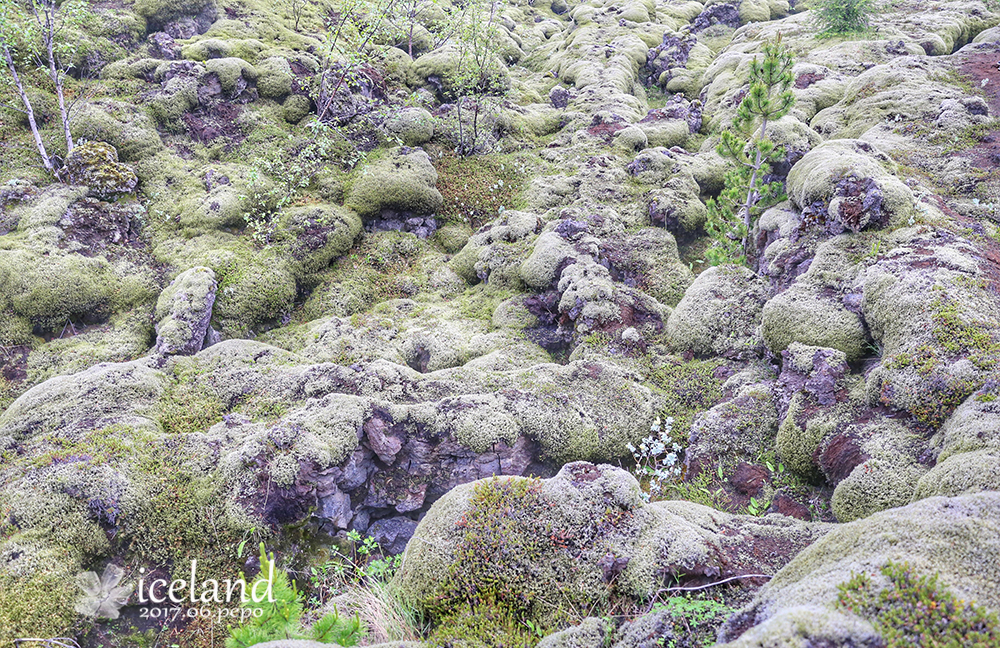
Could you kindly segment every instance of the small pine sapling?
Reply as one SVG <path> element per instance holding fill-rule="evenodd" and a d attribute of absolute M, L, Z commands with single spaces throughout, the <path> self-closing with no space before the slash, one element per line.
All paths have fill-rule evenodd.
<path fill-rule="evenodd" d="M 864 32 L 869 29 L 871 16 L 878 10 L 877 0 L 815 0 L 810 6 L 816 24 L 823 29 L 817 36 L 825 37 Z"/>
<path fill-rule="evenodd" d="M 791 71 L 793 63 L 790 51 L 782 44 L 780 34 L 777 39 L 764 45 L 764 56 L 755 58 L 751 65 L 749 90 L 739 105 L 731 128 L 723 131 L 717 150 L 720 155 L 735 161 L 736 165 L 724 176 L 724 188 L 719 197 L 708 201 L 708 219 L 705 230 L 715 240 L 705 257 L 714 265 L 722 263 L 747 263 L 749 236 L 754 220 L 762 209 L 785 198 L 782 182 L 765 182 L 772 164 L 782 159 L 786 152 L 771 140 L 768 134 L 768 125 L 789 113 L 794 103 L 794 96 L 790 89 L 793 79 Z"/>
<path fill-rule="evenodd" d="M 305 639 L 348 647 L 357 645 L 365 632 L 360 619 L 356 616 L 350 619 L 344 619 L 335 611 L 324 616 L 307 629 L 302 626 L 301 619 L 304 610 L 302 596 L 284 572 L 275 570 L 275 559 L 273 555 L 269 556 L 262 542 L 260 548 L 260 575 L 247 588 L 247 592 L 256 592 L 258 583 L 270 578 L 269 595 L 257 602 L 252 596 L 241 605 L 249 613 L 242 616 L 249 620 L 240 626 L 230 629 L 230 635 L 225 644 L 226 648 L 246 648 L 260 643 L 288 639 Z"/>

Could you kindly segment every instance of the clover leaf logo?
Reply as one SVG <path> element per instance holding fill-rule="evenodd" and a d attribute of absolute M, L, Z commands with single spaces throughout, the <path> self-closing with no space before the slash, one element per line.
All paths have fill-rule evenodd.
<path fill-rule="evenodd" d="M 119 586 L 124 574 L 123 568 L 110 563 L 104 570 L 103 574 L 100 578 L 95 572 L 85 572 L 78 575 L 76 579 L 77 585 L 83 590 L 83 594 L 74 609 L 80 614 L 96 618 L 117 619 L 119 615 L 119 608 L 125 604 L 132 590 L 132 586 Z"/>

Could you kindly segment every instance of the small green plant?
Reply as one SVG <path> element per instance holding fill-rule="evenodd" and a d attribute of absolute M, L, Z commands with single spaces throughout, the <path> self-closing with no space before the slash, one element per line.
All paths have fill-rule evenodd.
<path fill-rule="evenodd" d="M 709 646 L 715 644 L 716 629 L 726 618 L 734 612 L 734 608 L 714 599 L 697 596 L 674 596 L 653 605 L 652 611 L 665 611 L 671 616 L 673 636 L 662 638 L 662 645 L 666 648 L 672 648 L 680 646 Z M 684 637 L 683 643 L 678 642 L 677 637 Z"/>
<path fill-rule="evenodd" d="M 312 602 L 321 606 L 324 601 L 351 588 L 388 583 L 401 565 L 402 555 L 385 556 L 376 540 L 370 536 L 363 536 L 354 529 L 346 533 L 350 547 L 346 551 L 338 550 L 326 562 L 310 567 L 308 579 L 312 595 Z"/>
<path fill-rule="evenodd" d="M 357 616 L 345 620 L 335 611 L 322 617 L 308 628 L 303 627 L 301 620 L 303 613 L 303 598 L 284 572 L 275 570 L 275 557 L 267 554 L 263 542 L 260 546 L 260 574 L 247 589 L 251 592 L 256 592 L 255 586 L 262 581 L 269 584 L 268 595 L 258 602 L 252 597 L 241 605 L 247 612 L 247 622 L 236 628 L 230 628 L 230 636 L 225 643 L 226 648 L 244 648 L 265 642 L 286 639 L 307 639 L 324 643 L 332 643 L 342 646 L 356 646 L 366 632 Z"/>
<path fill-rule="evenodd" d="M 766 511 L 769 504 L 768 503 L 765 498 L 761 498 L 751 497 L 747 507 L 747 514 L 754 516 L 761 516 Z"/>
<path fill-rule="evenodd" d="M 59 180 L 68 180 L 56 156 L 50 153 L 42 139 L 26 80 L 22 75 L 28 73 L 34 68 L 45 73 L 52 84 L 57 99 L 66 156 L 73 151 L 74 143 L 70 129 L 70 121 L 73 105 L 80 98 L 68 102 L 65 85 L 73 65 L 72 60 L 80 43 L 79 39 L 69 37 L 66 32 L 84 24 L 90 14 L 88 3 L 75 0 L 60 2 L 53 0 L 30 0 L 24 3 L 13 0 L 0 0 L 0 69 L 6 69 L 6 74 L 0 75 L 0 91 L 9 85 L 15 90 L 24 108 L 10 107 L 24 114 L 44 167 Z"/>
<path fill-rule="evenodd" d="M 880 571 L 889 582 L 879 588 L 867 573 L 853 574 L 847 582 L 839 585 L 838 606 L 870 621 L 886 641 L 886 648 L 901 648 L 915 646 L 926 648 L 985 648 L 1000 645 L 1000 621 L 996 614 L 970 602 L 959 600 L 937 582 L 937 576 L 917 575 L 908 564 L 889 561 Z"/>
<path fill-rule="evenodd" d="M 638 447 L 630 443 L 626 447 L 632 454 L 635 464 L 636 477 L 648 485 L 648 490 L 644 490 L 642 495 L 647 502 L 654 498 L 662 498 L 667 485 L 678 479 L 682 473 L 678 455 L 684 450 L 678 443 L 672 440 L 672 427 L 675 420 L 671 417 L 662 420 L 658 417 L 651 426 L 650 435 L 641 440 Z"/>
<path fill-rule="evenodd" d="M 708 219 L 704 228 L 713 240 L 713 245 L 705 251 L 706 259 L 714 265 L 747 262 L 749 234 L 755 219 L 762 209 L 784 199 L 784 189 L 781 182 L 764 182 L 773 164 L 784 157 L 784 150 L 773 142 L 768 135 L 768 124 L 789 113 L 795 100 L 790 88 L 792 83 L 792 57 L 780 37 L 765 44 L 763 58 L 755 58 L 751 65 L 749 89 L 739 105 L 731 128 L 722 132 L 717 153 L 736 162 L 736 166 L 724 175 L 724 188 L 719 197 L 708 201 Z"/>
<path fill-rule="evenodd" d="M 862 32 L 869 30 L 871 18 L 877 10 L 877 0 L 812 0 L 810 7 L 817 23 L 822 29 L 820 37 Z"/>

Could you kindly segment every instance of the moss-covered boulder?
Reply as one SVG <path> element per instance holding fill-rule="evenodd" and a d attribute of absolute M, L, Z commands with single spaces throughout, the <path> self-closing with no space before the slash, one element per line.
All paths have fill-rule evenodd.
<path fill-rule="evenodd" d="M 422 151 L 409 151 L 401 149 L 396 151 L 387 158 L 368 165 L 355 180 L 345 202 L 347 206 L 353 209 L 364 218 L 377 217 L 384 209 L 425 214 L 434 213 L 443 203 L 443 199 L 436 187 L 437 175 L 428 155 Z"/>
<path fill-rule="evenodd" d="M 215 301 L 217 286 L 214 271 L 205 267 L 196 267 L 181 273 L 159 296 L 156 312 L 157 352 L 164 355 L 191 355 L 200 351 L 205 341 L 212 315 L 212 307 Z"/>
<path fill-rule="evenodd" d="M 389 135 L 398 138 L 405 146 L 418 146 L 431 140 L 434 134 L 434 119 L 428 110 L 421 108 L 406 108 L 395 112 L 386 119 L 384 126 Z"/>
<path fill-rule="evenodd" d="M 768 291 L 765 282 L 750 270 L 737 266 L 716 266 L 702 272 L 688 289 L 668 319 L 666 329 L 672 347 L 702 355 L 720 355 L 731 357 L 755 355 L 761 346 L 758 329 L 761 319 L 761 313 Z"/>
<path fill-rule="evenodd" d="M 694 274 L 679 258 L 676 240 L 669 232 L 658 228 L 645 228 L 626 236 L 607 237 L 601 244 L 601 255 L 604 261 L 609 264 L 614 278 L 634 285 L 666 305 L 673 306 L 678 303 L 694 280 Z"/>
<path fill-rule="evenodd" d="M 760 456 L 773 448 L 779 420 L 773 402 L 773 384 L 766 382 L 748 384 L 739 389 L 733 397 L 697 416 L 692 423 L 689 438 L 689 445 L 685 452 L 685 460 L 689 471 L 710 470 L 721 461 L 734 464 L 741 462 L 753 462 Z"/>
<path fill-rule="evenodd" d="M 452 490 L 432 507 L 410 542 L 397 581 L 407 601 L 428 612 L 441 624 L 434 641 L 495 637 L 495 619 L 512 617 L 518 621 L 530 621 L 551 631 L 560 628 L 559 608 L 589 609 L 613 596 L 642 599 L 657 591 L 663 572 L 681 579 L 694 574 L 726 575 L 744 565 L 766 573 L 784 564 L 790 556 L 827 531 L 827 527 L 776 517 L 766 519 L 732 516 L 686 502 L 642 503 L 638 484 L 630 474 L 607 465 L 574 463 L 565 465 L 556 477 L 548 480 L 500 479 L 475 482 Z M 786 550 L 752 559 L 755 543 L 779 542 Z M 563 601 L 559 606 L 548 605 L 554 600 Z"/>
<path fill-rule="evenodd" d="M 133 265 L 119 261 L 110 264 L 104 257 L 87 257 L 77 254 L 43 256 L 22 250 L 0 250 L 0 304 L 6 304 L 17 315 L 25 318 L 42 331 L 60 331 L 72 321 L 99 321 L 151 298 L 154 287 L 146 273 L 138 271 Z"/>
<path fill-rule="evenodd" d="M 802 213 L 805 226 L 821 226 L 836 234 L 849 230 L 855 232 L 868 228 L 900 227 L 910 222 L 916 213 L 915 200 L 912 191 L 892 173 L 893 163 L 887 155 L 868 142 L 857 140 L 833 140 L 815 147 L 793 166 L 788 175 L 788 194 L 793 203 Z"/>
<path fill-rule="evenodd" d="M 983 387 L 972 394 L 954 411 L 931 440 L 931 445 L 937 452 L 937 464 L 919 480 L 913 495 L 914 500 L 937 495 L 949 496 L 993 490 L 1000 478 L 1000 407 L 996 404 L 1000 391 L 995 380 L 988 380 Z"/>
<path fill-rule="evenodd" d="M 258 78 L 258 71 L 251 65 L 243 59 L 235 57 L 226 57 L 224 58 L 213 58 L 204 62 L 208 73 L 216 75 L 222 91 L 229 98 L 238 98 L 250 87 L 255 85 Z"/>
<path fill-rule="evenodd" d="M 939 234 L 932 229 L 899 231 L 896 239 L 905 241 L 867 268 L 862 278 L 863 296 L 861 308 L 873 338 L 882 345 L 882 361 L 867 377 L 867 396 L 870 404 L 882 403 L 909 412 L 922 422 L 939 424 L 990 376 L 1000 358 L 1000 308 L 986 287 L 988 273 L 995 271 L 995 263 L 980 257 L 975 245 L 966 239 Z"/>
<path fill-rule="evenodd" d="M 993 521 L 1000 515 L 1000 494 L 994 492 L 950 498 L 936 497 L 874 515 L 867 519 L 839 526 L 799 554 L 760 590 L 752 602 L 726 622 L 719 637 L 730 648 L 744 648 L 774 645 L 880 645 L 883 640 L 867 619 L 857 616 L 860 611 L 837 605 L 839 586 L 845 584 L 858 572 L 870 576 L 875 592 L 889 584 L 879 571 L 890 562 L 905 563 L 917 577 L 937 576 L 939 584 L 963 601 L 974 601 L 989 610 L 1000 610 L 1000 599 L 994 584 L 1000 576 L 998 562 L 992 558 L 1000 554 L 1000 536 Z"/>
<path fill-rule="evenodd" d="M 292 93 L 292 87 L 293 75 L 289 61 L 283 57 L 269 57 L 255 66 L 257 77 L 256 81 L 257 89 L 261 97 L 278 100 Z"/>
<path fill-rule="evenodd" d="M 74 111 L 70 125 L 71 133 L 76 140 L 82 139 L 110 143 L 116 149 L 121 160 L 133 162 L 150 157 L 163 150 L 163 144 L 155 124 L 146 112 L 138 106 L 124 102 L 109 100 L 82 102 Z"/>
<path fill-rule="evenodd" d="M 794 342 L 810 345 L 837 349 L 844 352 L 852 362 L 869 353 L 870 345 L 866 329 L 858 313 L 850 310 L 840 301 L 827 295 L 821 286 L 806 281 L 798 282 L 766 303 L 762 311 L 762 334 L 765 344 L 772 353 L 778 354 Z"/>
<path fill-rule="evenodd" d="M 133 170 L 118 162 L 118 152 L 114 147 L 105 142 L 90 141 L 76 146 L 67 158 L 65 164 L 70 182 L 87 186 L 93 195 L 106 198 L 134 192 L 138 184 L 138 178 Z"/>
<path fill-rule="evenodd" d="M 350 210 L 330 205 L 317 205 L 283 209 L 277 221 L 273 241 L 287 253 L 290 266 L 296 278 L 300 279 L 318 272 L 329 266 L 331 261 L 351 249 L 362 228 L 362 222 L 358 215 Z"/>
<path fill-rule="evenodd" d="M 282 116 L 288 123 L 297 124 L 312 110 L 312 101 L 308 96 L 300 94 L 294 94 L 285 98 L 282 104 Z"/>
<path fill-rule="evenodd" d="M 225 337 L 245 337 L 279 320 L 282 315 L 290 311 L 296 295 L 296 282 L 288 263 L 272 255 L 261 255 L 257 251 L 238 246 L 228 249 L 211 250 L 204 258 L 204 264 L 214 271 L 219 283 L 213 310 L 213 323 Z"/>

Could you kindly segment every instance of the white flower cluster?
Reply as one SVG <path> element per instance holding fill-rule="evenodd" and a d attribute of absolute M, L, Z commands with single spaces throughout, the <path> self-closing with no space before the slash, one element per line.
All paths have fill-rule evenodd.
<path fill-rule="evenodd" d="M 641 440 L 638 449 L 631 443 L 626 446 L 633 456 L 636 466 L 636 476 L 641 480 L 648 477 L 648 492 L 643 491 L 643 499 L 648 502 L 653 497 L 662 496 L 665 485 L 681 476 L 680 454 L 683 450 L 682 446 L 672 440 L 671 435 L 674 418 L 667 417 L 661 422 L 659 417 L 651 424 L 650 435 Z"/>

